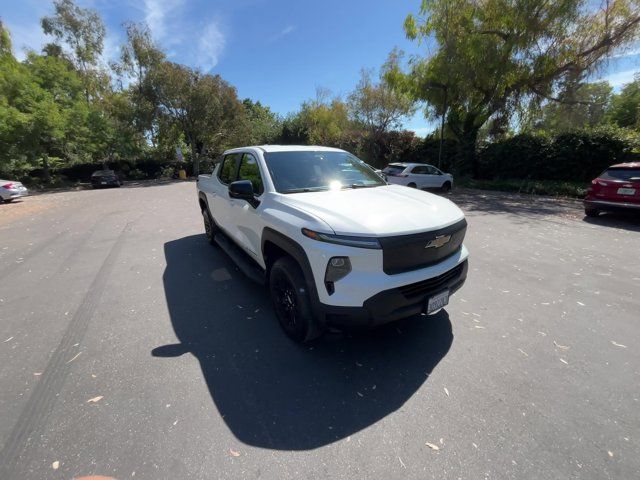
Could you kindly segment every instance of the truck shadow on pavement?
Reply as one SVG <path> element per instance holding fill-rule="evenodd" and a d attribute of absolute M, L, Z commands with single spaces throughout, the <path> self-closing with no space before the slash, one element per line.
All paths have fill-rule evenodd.
<path fill-rule="evenodd" d="M 453 341 L 452 327 L 445 310 L 430 318 L 414 318 L 358 335 L 330 334 L 309 345 L 296 345 L 283 334 L 273 314 L 266 289 L 248 281 L 221 251 L 209 245 L 203 235 L 194 235 L 165 243 L 166 268 L 163 278 L 166 298 L 173 327 L 180 343 L 157 347 L 152 352 L 152 356 L 169 358 L 191 353 L 199 360 L 205 381 L 216 407 L 229 428 L 240 441 L 252 446 L 281 450 L 309 450 L 343 439 L 373 424 L 397 410 L 421 387 L 438 363 L 447 353 Z"/>

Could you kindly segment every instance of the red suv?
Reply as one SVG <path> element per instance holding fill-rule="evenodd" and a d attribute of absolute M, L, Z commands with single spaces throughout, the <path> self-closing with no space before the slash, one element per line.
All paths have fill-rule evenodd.
<path fill-rule="evenodd" d="M 592 217 L 598 216 L 601 211 L 634 211 L 640 213 L 640 162 L 613 164 L 595 179 L 591 183 L 584 201 L 585 215 Z"/>

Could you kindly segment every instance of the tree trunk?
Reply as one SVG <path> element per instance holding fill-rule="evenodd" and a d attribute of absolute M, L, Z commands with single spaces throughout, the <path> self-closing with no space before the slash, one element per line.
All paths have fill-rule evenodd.
<path fill-rule="evenodd" d="M 51 180 L 50 170 L 50 166 L 48 160 L 48 154 L 44 153 L 42 157 L 43 179 L 44 182 L 48 184 Z"/>
<path fill-rule="evenodd" d="M 193 169 L 193 174 L 196 178 L 199 174 L 199 158 L 198 149 L 195 141 L 191 141 L 190 143 L 192 155 Z"/>
<path fill-rule="evenodd" d="M 462 134 L 459 139 L 462 150 L 462 158 L 466 168 L 470 168 L 474 179 L 479 178 L 479 170 L 478 159 L 476 153 L 477 141 L 479 130 L 479 128 L 472 124 L 467 126 L 466 123 L 462 130 Z"/>
<path fill-rule="evenodd" d="M 478 178 L 479 172 L 479 167 L 476 153 L 477 141 L 480 128 L 477 124 L 475 115 L 467 114 L 462 121 L 458 117 L 449 119 L 448 124 L 451 130 L 456 137 L 459 147 L 458 160 L 456 162 L 461 173 L 465 173 L 471 171 L 473 178 Z"/>

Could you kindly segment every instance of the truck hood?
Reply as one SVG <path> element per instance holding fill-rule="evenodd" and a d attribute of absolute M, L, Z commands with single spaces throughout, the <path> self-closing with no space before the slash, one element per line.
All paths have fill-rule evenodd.
<path fill-rule="evenodd" d="M 293 207 L 314 215 L 329 225 L 337 235 L 389 236 L 422 232 L 445 227 L 462 219 L 465 214 L 452 202 L 439 196 L 416 189 L 394 185 L 387 185 L 379 187 L 333 191 L 311 192 L 281 195 L 281 201 Z"/>

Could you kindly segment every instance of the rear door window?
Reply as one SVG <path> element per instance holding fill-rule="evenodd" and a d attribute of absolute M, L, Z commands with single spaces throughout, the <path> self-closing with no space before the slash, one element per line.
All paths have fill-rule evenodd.
<path fill-rule="evenodd" d="M 388 174 L 395 175 L 402 173 L 405 169 L 406 167 L 399 165 L 388 165 L 383 171 L 383 172 Z"/>
<path fill-rule="evenodd" d="M 431 173 L 428 168 L 427 166 L 417 166 L 412 169 L 411 173 L 416 174 L 427 174 Z"/>

